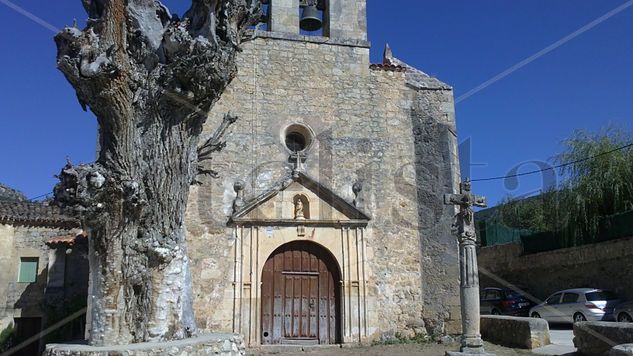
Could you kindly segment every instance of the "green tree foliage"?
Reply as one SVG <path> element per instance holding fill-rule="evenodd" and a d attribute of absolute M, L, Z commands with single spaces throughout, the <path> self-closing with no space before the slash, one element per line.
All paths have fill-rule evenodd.
<path fill-rule="evenodd" d="M 573 161 L 577 163 L 563 167 L 561 171 L 564 178 L 563 192 L 561 204 L 568 212 L 566 222 L 569 242 L 584 243 L 597 241 L 602 217 L 624 212 L 633 209 L 633 149 L 616 150 L 633 142 L 633 135 L 625 130 L 611 125 L 597 134 L 582 130 L 576 132 L 572 137 L 565 141 L 566 150 L 555 158 L 556 163 L 561 164 Z M 586 157 L 596 157 L 590 159 Z"/>
<path fill-rule="evenodd" d="M 608 221 L 605 217 L 633 210 L 633 148 L 618 149 L 633 142 L 633 135 L 625 129 L 613 126 L 609 126 L 597 133 L 581 130 L 576 131 L 570 138 L 564 141 L 564 152 L 556 156 L 553 161 L 557 165 L 565 165 L 561 170 L 562 181 L 557 190 L 548 191 L 538 196 L 522 199 L 507 197 L 500 205 L 498 214 L 494 221 L 516 229 L 525 229 L 535 232 L 551 232 L 561 239 L 562 245 L 571 246 L 594 242 L 600 240 L 600 234 L 609 228 Z"/>
<path fill-rule="evenodd" d="M 522 200 L 507 196 L 502 202 L 500 208 L 500 222 L 509 227 L 517 229 L 526 229 L 534 231 L 543 231 L 547 229 L 544 219 L 544 210 L 543 203 L 539 197 L 533 197 Z"/>
<path fill-rule="evenodd" d="M 550 190 L 539 195 L 523 199 L 508 196 L 500 203 L 498 216 L 495 221 L 515 229 L 528 230 L 534 232 L 557 231 L 567 222 L 567 209 L 561 209 L 561 199 L 565 192 L 556 190 Z"/>

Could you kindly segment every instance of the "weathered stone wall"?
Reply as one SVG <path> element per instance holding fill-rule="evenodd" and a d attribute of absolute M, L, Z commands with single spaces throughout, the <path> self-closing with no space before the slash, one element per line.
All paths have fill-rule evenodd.
<path fill-rule="evenodd" d="M 12 317 L 7 316 L 7 304 L 6 300 L 8 292 L 9 284 L 17 280 L 17 275 L 14 275 L 12 268 L 14 262 L 13 249 L 14 237 L 15 235 L 13 226 L 0 224 L 0 250 L 3 253 L 0 253 L 0 330 L 4 330 L 8 324 L 12 322 Z"/>
<path fill-rule="evenodd" d="M 592 322 L 582 322 L 580 323 L 575 323 L 573 327 L 574 331 L 574 346 L 577 348 L 580 355 L 606 355 L 614 346 L 633 343 L 633 323 Z"/>
<path fill-rule="evenodd" d="M 542 347 L 551 344 L 551 341 L 548 322 L 543 319 L 503 316 L 490 316 L 486 315 L 481 317 L 481 333 L 483 340 L 507 347 L 512 347 L 528 349 L 533 349 Z"/>
<path fill-rule="evenodd" d="M 421 261 L 422 267 L 421 281 L 424 306 L 425 321 L 427 328 L 436 329 L 442 325 L 432 325 L 435 320 L 450 320 L 445 326 L 446 332 L 453 334 L 461 332 L 461 318 L 459 305 L 458 258 L 457 241 L 450 230 L 455 212 L 454 207 L 443 205 L 443 194 L 454 192 L 459 184 L 459 173 L 453 93 L 447 90 L 418 90 L 411 112 L 413 136 L 415 140 L 415 164 L 417 200 L 417 228 L 420 234 Z"/>
<path fill-rule="evenodd" d="M 199 326 L 212 331 L 231 331 L 233 327 L 232 311 L 235 235 L 226 225 L 234 197 L 233 185 L 238 179 L 246 182 L 245 197 L 252 198 L 270 187 L 290 171 L 289 152 L 284 145 L 284 128 L 293 123 L 307 124 L 314 132 L 314 141 L 307 158 L 307 174 L 332 189 L 337 194 L 351 202 L 353 198 L 352 185 L 359 180 L 363 182 L 364 211 L 372 218 L 366 234 L 368 253 L 370 309 L 376 316 L 376 336 L 400 333 L 458 331 L 459 309 L 457 261 L 457 245 L 449 230 L 453 210 L 442 205 L 442 194 L 454 191 L 458 175 L 456 161 L 452 91 L 418 88 L 407 85 L 406 73 L 398 71 L 370 69 L 369 48 L 297 36 L 263 36 L 246 44 L 238 59 L 239 74 L 211 113 L 206 133 L 210 135 L 225 113 L 230 112 L 240 117 L 227 139 L 227 146 L 209 165 L 222 173 L 221 179 L 204 179 L 204 185 L 192 189 L 187 215 L 187 224 L 194 282 L 195 306 Z"/>
<path fill-rule="evenodd" d="M 49 248 L 45 244 L 48 239 L 58 236 L 68 234 L 68 230 L 54 228 L 0 225 L 0 272 L 0 329 L 2 329 L 16 317 L 43 317 L 41 303 L 44 299 L 44 293 L 47 281 L 48 253 Z M 21 257 L 35 257 L 39 258 L 37 283 L 17 283 Z"/>
<path fill-rule="evenodd" d="M 589 287 L 606 289 L 614 291 L 624 299 L 633 299 L 633 284 L 627 282 L 633 280 L 633 237 L 601 243 L 528 255 L 522 255 L 522 248 L 520 243 L 502 245 L 482 248 L 479 252 L 480 274 L 482 287 L 503 286 L 502 282 L 494 279 L 500 278 L 526 290 L 538 298 L 543 299 L 556 291 L 569 288 Z"/>

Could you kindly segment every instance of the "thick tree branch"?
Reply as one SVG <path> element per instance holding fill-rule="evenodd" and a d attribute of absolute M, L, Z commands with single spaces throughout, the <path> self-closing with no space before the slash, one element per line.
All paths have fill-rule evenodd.
<path fill-rule="evenodd" d="M 223 138 L 226 132 L 231 125 L 237 121 L 238 117 L 234 116 L 229 113 L 225 115 L 222 122 L 211 137 L 206 140 L 197 150 L 198 154 L 198 163 L 206 160 L 210 160 L 213 153 L 218 152 L 223 149 L 227 145 Z"/>

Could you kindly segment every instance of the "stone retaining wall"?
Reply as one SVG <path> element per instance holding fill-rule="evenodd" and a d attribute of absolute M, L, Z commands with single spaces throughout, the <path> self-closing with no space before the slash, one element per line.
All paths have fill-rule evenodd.
<path fill-rule="evenodd" d="M 597 322 L 583 322 L 574 324 L 574 344 L 580 355 L 605 355 L 614 347 L 621 344 L 633 343 L 633 323 Z"/>
<path fill-rule="evenodd" d="M 548 323 L 542 319 L 501 316 L 481 316 L 481 332 L 483 340 L 503 346 L 528 349 L 532 349 L 542 347 L 551 343 Z"/>
<path fill-rule="evenodd" d="M 633 356 L 633 344 L 622 344 L 624 345 L 619 345 L 612 348 L 609 354 L 609 356 Z"/>
<path fill-rule="evenodd" d="M 601 243 L 557 250 L 535 254 L 523 255 L 521 244 L 517 243 L 481 248 L 479 252 L 479 259 L 481 283 L 481 287 L 505 287 L 504 283 L 499 278 L 524 289 L 536 297 L 543 299 L 557 291 L 570 288 L 588 287 L 605 289 L 613 291 L 626 300 L 633 299 L 633 284 L 622 282 L 633 280 L 633 237 Z"/>

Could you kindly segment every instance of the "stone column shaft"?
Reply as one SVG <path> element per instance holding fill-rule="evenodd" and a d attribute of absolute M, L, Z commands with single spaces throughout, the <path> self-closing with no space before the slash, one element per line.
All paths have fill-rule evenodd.
<path fill-rule="evenodd" d="M 475 241 L 468 239 L 461 239 L 459 251 L 460 250 L 461 297 L 461 311 L 464 328 L 461 343 L 461 348 L 462 352 L 470 352 L 479 350 L 483 351 L 483 343 L 480 332 L 480 314 L 479 283 L 476 248 Z"/>

